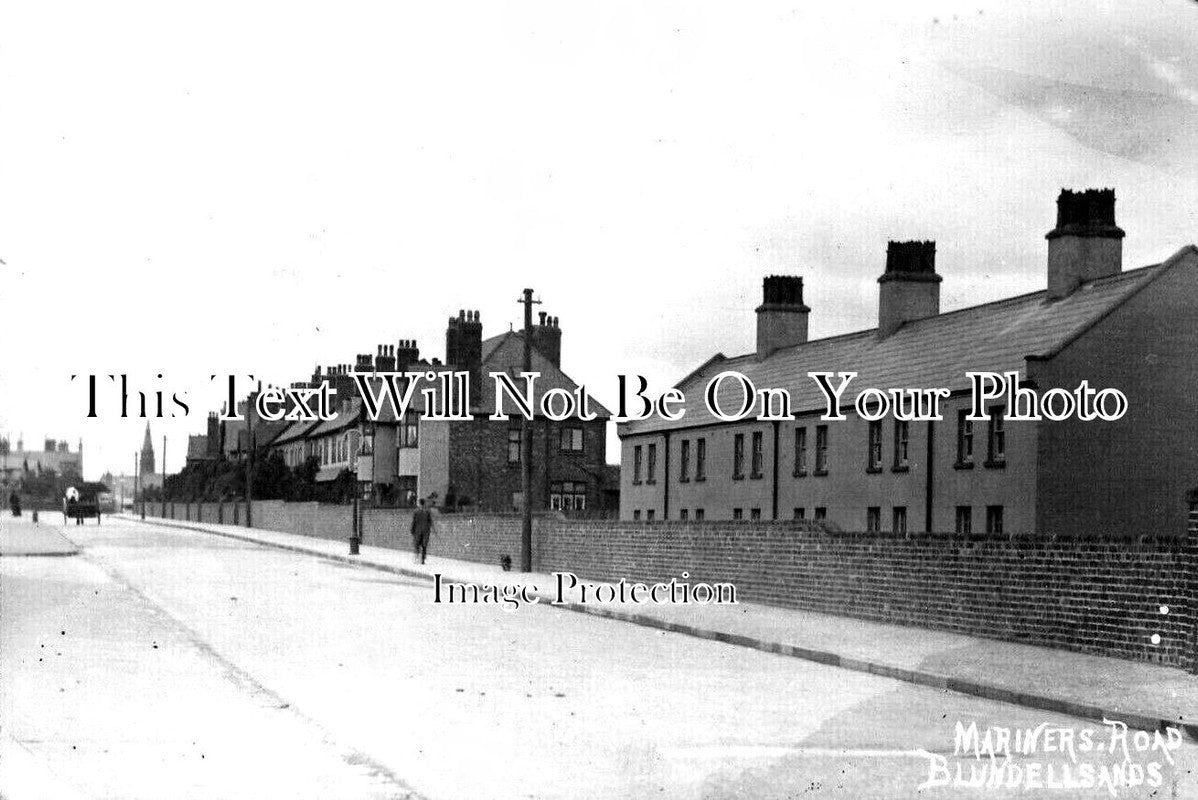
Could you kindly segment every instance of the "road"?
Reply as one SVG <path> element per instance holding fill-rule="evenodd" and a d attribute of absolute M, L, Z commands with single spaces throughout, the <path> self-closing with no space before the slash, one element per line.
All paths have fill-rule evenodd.
<path fill-rule="evenodd" d="M 930 772 L 926 751 L 952 756 L 955 723 L 1032 728 L 1041 724 L 1085 729 L 1102 725 L 553 608 L 433 605 L 429 583 L 200 533 L 108 518 L 102 526 L 59 527 L 81 550 L 79 556 L 0 558 L 0 728 L 10 769 L 0 772 L 0 792 L 7 798 L 78 795 L 119 798 L 288 798 L 911 797 Z M 1195 746 L 1187 744 L 1173 754 L 1157 794 L 1121 788 L 1117 796 L 1197 797 Z M 927 789 L 925 797 L 1006 797 L 1014 789 Z M 1106 797 L 1107 791 L 1047 791 L 1051 797 Z M 1059 767 L 1065 756 L 1038 757 Z"/>

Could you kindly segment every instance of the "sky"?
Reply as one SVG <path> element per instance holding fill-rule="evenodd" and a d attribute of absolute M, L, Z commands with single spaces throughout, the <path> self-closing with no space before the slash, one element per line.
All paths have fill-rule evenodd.
<path fill-rule="evenodd" d="M 479 309 L 486 337 L 520 324 L 519 291 L 531 286 L 563 329 L 563 367 L 611 407 L 618 374 L 643 374 L 661 392 L 716 352 L 734 355 L 751 351 L 763 275 L 801 274 L 814 338 L 873 327 L 887 240 L 935 239 L 944 311 L 1045 287 L 1046 241 L 1060 188 L 1115 187 L 1127 268 L 1159 262 L 1198 237 L 1198 6 L 1191 0 L 1103 2 L 914 2 L 903 3 L 205 3 L 13 3 L 0 10 L 0 433 L 38 449 L 44 437 L 84 442 L 85 477 L 130 469 L 146 420 L 120 418 L 116 394 L 100 395 L 100 417 L 88 420 L 86 386 L 70 375 L 127 374 L 134 389 L 186 393 L 188 416 L 151 420 L 157 450 L 168 436 L 167 468 L 180 469 L 186 434 L 201 432 L 220 399 L 210 374 L 251 374 L 272 383 L 306 380 L 315 365 L 349 362 L 380 344 L 415 338 L 424 356 L 444 358 L 445 320 L 460 309 Z M 613 434 L 607 459 L 620 458 Z"/>

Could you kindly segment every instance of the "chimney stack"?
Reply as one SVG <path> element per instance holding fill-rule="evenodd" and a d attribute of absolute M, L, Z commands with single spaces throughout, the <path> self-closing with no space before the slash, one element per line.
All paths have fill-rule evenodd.
<path fill-rule="evenodd" d="M 1048 296 L 1052 299 L 1060 299 L 1068 295 L 1082 283 L 1121 273 L 1122 266 L 1122 240 L 1126 233 L 1115 224 L 1115 191 L 1109 189 L 1089 189 L 1078 192 L 1062 189 L 1057 201 L 1058 209 L 1056 227 L 1046 235 L 1048 242 Z"/>
<path fill-rule="evenodd" d="M 472 386 L 478 385 L 481 356 L 482 327 L 479 312 L 475 310 L 470 311 L 460 310 L 458 316 L 449 318 L 446 334 L 446 364 L 453 366 L 455 370 L 470 372 Z"/>
<path fill-rule="evenodd" d="M 420 361 L 419 352 L 416 340 L 400 340 L 395 351 L 396 355 L 396 367 L 397 371 L 407 371 L 413 365 Z"/>
<path fill-rule="evenodd" d="M 379 345 L 375 363 L 376 370 L 382 372 L 391 372 L 395 371 L 396 363 L 396 359 L 393 346 L 387 345 Z"/>
<path fill-rule="evenodd" d="M 531 343 L 535 349 L 556 367 L 561 368 L 561 330 L 559 326 L 557 317 L 549 316 L 544 312 L 539 312 L 539 322 L 533 325 Z"/>
<path fill-rule="evenodd" d="M 879 310 L 878 333 L 882 338 L 888 336 L 905 323 L 939 314 L 941 277 L 935 272 L 935 241 L 889 241 L 885 272 L 879 279 Z"/>
<path fill-rule="evenodd" d="M 221 431 L 222 426 L 215 412 L 210 412 L 207 418 L 205 455 L 210 458 L 219 458 L 222 452 Z"/>
<path fill-rule="evenodd" d="M 805 343 L 808 337 L 808 318 L 810 310 L 802 301 L 802 277 L 776 275 L 763 278 L 763 302 L 756 310 L 757 319 L 756 330 L 757 355 L 760 360 L 779 349 Z"/>

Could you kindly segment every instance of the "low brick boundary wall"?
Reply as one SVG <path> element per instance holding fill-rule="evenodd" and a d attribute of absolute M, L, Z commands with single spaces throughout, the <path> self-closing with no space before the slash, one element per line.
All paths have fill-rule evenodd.
<path fill-rule="evenodd" d="M 542 570 L 568 569 L 580 575 L 609 581 L 625 577 L 651 581 L 670 580 L 688 571 L 691 581 L 728 581 L 737 585 L 740 599 L 789 607 L 1180 666 L 1192 667 L 1194 629 L 1193 566 L 1198 530 L 1186 538 L 1062 539 L 976 535 L 825 533 L 781 523 L 623 524 L 557 522 L 538 557 Z"/>
<path fill-rule="evenodd" d="M 614 521 L 572 521 L 552 514 L 534 518 L 534 569 L 541 572 L 568 571 L 593 580 L 732 582 L 742 600 L 1153 662 L 1198 670 L 1198 627 L 1194 624 L 1198 602 L 1198 507 L 1191 511 L 1188 536 L 1056 539 L 1042 536 L 858 533 L 824 532 L 800 523 L 721 522 L 648 524 Z M 430 548 L 432 555 L 496 565 L 504 554 L 519 565 L 521 520 L 518 515 L 438 514 Z M 351 507 L 268 501 L 254 503 L 254 527 L 333 539 L 348 539 L 353 524 Z M 364 544 L 410 550 L 410 509 L 364 509 L 360 517 Z M 244 525 L 245 504 L 175 504 L 173 518 Z"/>

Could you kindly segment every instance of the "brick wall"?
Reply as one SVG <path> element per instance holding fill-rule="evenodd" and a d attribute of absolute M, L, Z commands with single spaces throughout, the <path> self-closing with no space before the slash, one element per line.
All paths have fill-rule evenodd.
<path fill-rule="evenodd" d="M 467 497 L 482 510 L 503 512 L 512 510 L 512 495 L 522 488 L 520 464 L 508 460 L 508 436 L 511 429 L 521 427 L 517 416 L 508 421 L 493 421 L 481 416 L 469 422 L 451 422 L 449 430 L 449 484 L 458 497 Z M 532 481 L 534 510 L 548 508 L 551 483 L 558 481 L 574 481 L 586 483 L 588 508 L 601 508 L 606 456 L 606 422 L 602 420 L 584 423 L 572 421 L 567 426 L 583 428 L 583 450 L 579 452 L 563 452 L 560 447 L 561 424 L 538 418 L 533 421 L 532 447 L 533 457 Z"/>
<path fill-rule="evenodd" d="M 667 523 L 648 525 L 617 521 L 568 520 L 549 513 L 534 516 L 534 569 L 541 572 L 569 571 L 594 580 L 667 581 L 688 572 L 690 581 L 735 583 L 740 600 L 1096 653 L 1195 669 L 1198 556 L 1198 504 L 1189 514 L 1189 535 L 1062 538 L 947 534 L 829 533 L 798 523 Z M 506 554 L 520 563 L 520 516 L 512 514 L 437 514 L 430 554 L 492 565 Z M 352 523 L 348 506 L 255 502 L 255 527 L 346 540 Z M 365 509 L 361 518 L 364 544 L 410 550 L 410 510 Z M 203 504 L 203 521 L 216 522 L 215 504 Z M 184 518 L 183 504 L 176 505 L 175 518 Z M 190 519 L 197 520 L 197 504 L 190 505 Z M 226 525 L 233 504 L 224 505 Z"/>
<path fill-rule="evenodd" d="M 743 600 L 1176 665 L 1189 666 L 1194 634 L 1193 569 L 1198 538 L 1198 520 L 1187 542 L 1177 537 L 1076 538 L 1066 539 L 918 534 L 909 538 L 887 534 L 825 533 L 788 523 L 746 524 L 729 523 L 636 525 L 629 523 L 579 523 L 559 521 L 543 542 L 539 560 L 542 571 L 565 569 L 596 579 L 667 580 L 688 571 L 691 581 L 732 581 Z M 1159 646 L 1151 643 L 1153 633 L 1162 637 Z"/>

